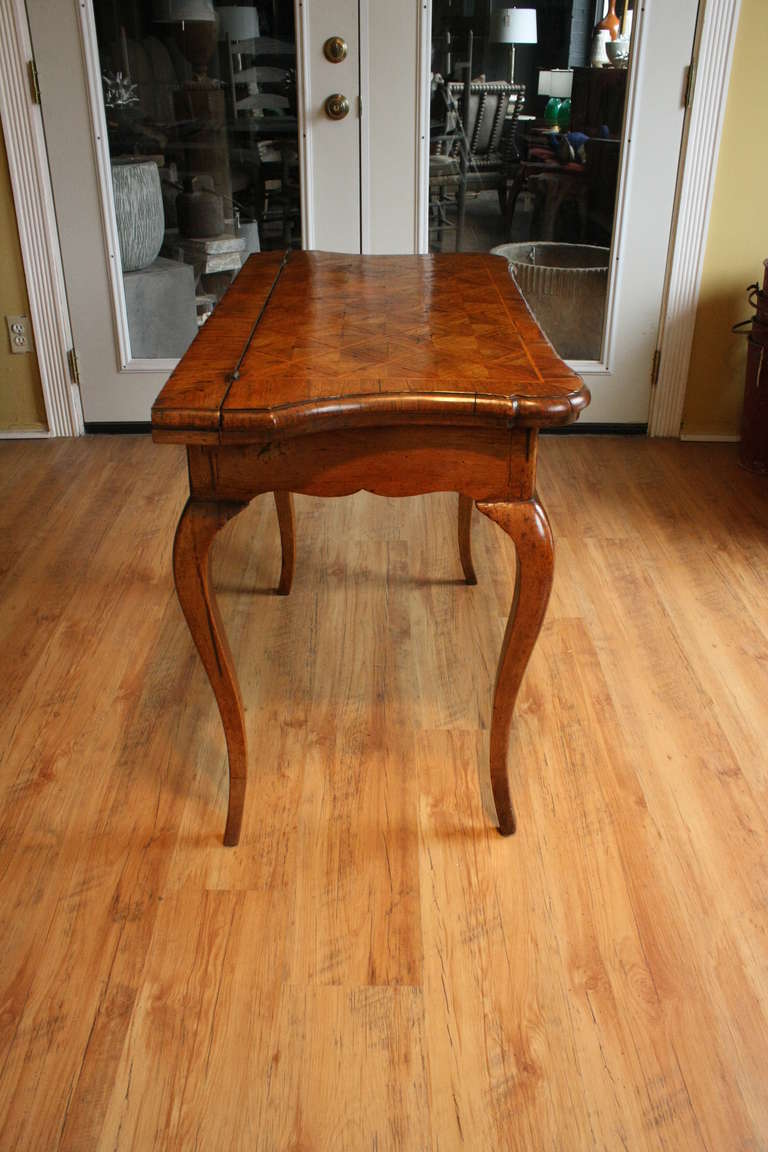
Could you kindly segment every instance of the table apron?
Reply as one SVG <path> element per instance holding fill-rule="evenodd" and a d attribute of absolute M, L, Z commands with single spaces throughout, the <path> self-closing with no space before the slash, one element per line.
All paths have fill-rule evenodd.
<path fill-rule="evenodd" d="M 421 425 L 338 430 L 287 437 L 265 437 L 261 442 L 244 445 L 188 445 L 190 492 L 193 499 L 246 502 L 261 492 L 280 490 L 322 496 L 344 496 L 362 489 L 385 496 L 409 496 L 439 491 L 454 491 L 485 501 L 528 500 L 534 495 L 537 437 L 536 429 Z"/>

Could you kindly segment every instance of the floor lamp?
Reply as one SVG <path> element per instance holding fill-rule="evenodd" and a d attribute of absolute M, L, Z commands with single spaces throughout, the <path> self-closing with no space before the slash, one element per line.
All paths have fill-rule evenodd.
<path fill-rule="evenodd" d="M 536 9 L 530 8 L 497 8 L 491 12 L 491 42 L 509 44 L 510 50 L 509 81 L 514 84 L 515 56 L 515 44 L 537 44 L 537 32 Z"/>

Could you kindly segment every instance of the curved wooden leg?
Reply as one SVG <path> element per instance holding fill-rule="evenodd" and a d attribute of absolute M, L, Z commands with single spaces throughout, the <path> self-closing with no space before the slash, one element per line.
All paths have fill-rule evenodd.
<path fill-rule="evenodd" d="M 458 499 L 458 544 L 461 563 L 466 583 L 472 585 L 476 584 L 477 580 L 473 564 L 471 549 L 471 519 L 473 504 L 472 498 L 459 494 Z"/>
<path fill-rule="evenodd" d="M 216 698 L 225 734 L 229 761 L 229 800 L 224 842 L 227 846 L 237 845 L 239 839 L 247 777 L 246 743 L 243 708 L 232 658 L 210 581 L 210 548 L 216 534 L 225 523 L 243 509 L 246 505 L 188 500 L 177 526 L 173 552 L 173 567 L 177 595 L 194 641 L 205 668 Z"/>
<path fill-rule="evenodd" d="M 517 572 L 512 606 L 503 641 L 494 692 L 490 745 L 490 773 L 499 831 L 503 835 L 514 833 L 516 824 L 507 771 L 507 754 L 509 735 L 516 697 L 545 615 L 553 579 L 554 555 L 552 535 L 546 515 L 541 505 L 535 500 L 510 503 L 477 503 L 478 509 L 501 527 L 514 541 L 517 554 Z"/>
<path fill-rule="evenodd" d="M 281 541 L 282 555 L 282 563 L 280 579 L 276 591 L 277 595 L 289 595 L 291 588 L 294 574 L 295 558 L 295 519 L 293 497 L 292 493 L 284 491 L 275 491 L 274 496 L 278 518 Z"/>

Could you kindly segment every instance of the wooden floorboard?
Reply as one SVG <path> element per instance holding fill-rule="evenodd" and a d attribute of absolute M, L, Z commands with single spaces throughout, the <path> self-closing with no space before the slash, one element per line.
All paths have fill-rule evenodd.
<path fill-rule="evenodd" d="M 738 468 L 733 446 L 602 438 L 548 438 L 541 447 L 540 494 L 550 514 L 557 546 L 556 587 L 521 694 L 510 749 L 519 834 L 502 841 L 484 813 L 491 689 L 514 577 L 514 547 L 484 516 L 472 520 L 478 587 L 463 584 L 455 539 L 455 496 L 386 501 L 364 493 L 338 502 L 297 497 L 298 571 L 290 598 L 273 596 L 281 562 L 274 503 L 263 496 L 220 534 L 213 568 L 246 702 L 251 774 L 240 847 L 222 849 L 227 759 L 214 701 L 173 594 L 169 552 L 187 481 L 182 451 L 133 436 L 0 445 L 0 1150 L 174 1149 L 493 1152 L 767 1152 L 768 1119 L 768 485 Z"/>

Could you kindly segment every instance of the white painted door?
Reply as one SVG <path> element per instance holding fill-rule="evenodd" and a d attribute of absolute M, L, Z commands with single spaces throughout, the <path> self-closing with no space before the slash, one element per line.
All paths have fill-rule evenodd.
<path fill-rule="evenodd" d="M 267 0 L 236 6 L 205 0 L 28 0 L 29 23 L 40 82 L 43 116 L 86 426 L 148 422 L 151 402 L 249 250 L 287 245 L 361 251 L 359 32 L 358 0 Z M 335 93 L 346 97 L 350 112 L 340 120 L 329 119 L 324 102 Z M 347 43 L 337 62 L 326 57 L 323 42 L 335 35 Z"/>
<path fill-rule="evenodd" d="M 648 421 L 652 368 L 660 321 L 685 113 L 686 76 L 693 49 L 699 0 L 618 0 L 619 15 L 626 6 L 633 14 L 629 72 L 602 73 L 588 68 L 591 34 L 597 7 L 595 0 L 574 0 L 568 11 L 567 42 L 555 38 L 555 20 L 563 28 L 563 11 L 539 4 L 537 41 L 516 46 L 515 79 L 527 81 L 525 114 L 544 112 L 544 99 L 537 91 L 553 93 L 541 71 L 558 67 L 569 72 L 575 114 L 578 84 L 593 96 L 616 80 L 627 82 L 624 120 L 599 125 L 603 140 L 588 139 L 586 149 L 613 152 L 618 178 L 596 209 L 589 150 L 575 156 L 570 169 L 556 162 L 549 139 L 532 120 L 517 121 L 517 138 L 542 164 L 532 169 L 511 218 L 502 213 L 492 181 L 483 179 L 481 148 L 470 163 L 461 247 L 487 248 L 515 240 L 524 245 L 527 258 L 543 263 L 551 254 L 540 241 L 580 242 L 605 249 L 600 261 L 608 268 L 603 303 L 591 340 L 587 321 L 579 319 L 583 288 L 566 286 L 562 302 L 543 299 L 552 285 L 543 285 L 537 304 L 532 291 L 530 305 L 559 310 L 552 327 L 575 302 L 577 338 L 570 348 L 561 327 L 547 332 L 558 350 L 583 376 L 593 395 L 580 423 L 645 425 Z M 422 111 L 421 210 L 421 251 L 455 248 L 458 199 L 449 184 L 441 206 L 434 155 L 452 144 L 446 138 L 462 125 L 463 93 L 441 84 L 441 70 L 446 63 L 456 76 L 456 64 L 467 56 L 469 30 L 474 32 L 472 79 L 483 80 L 473 97 L 479 101 L 489 82 L 509 80 L 509 45 L 496 41 L 491 7 L 508 8 L 504 2 L 433 0 L 424 12 L 421 85 L 422 102 L 431 102 L 431 117 Z M 601 210 L 603 235 L 595 221 Z M 576 36 L 578 20 L 582 21 L 581 40 Z"/>

